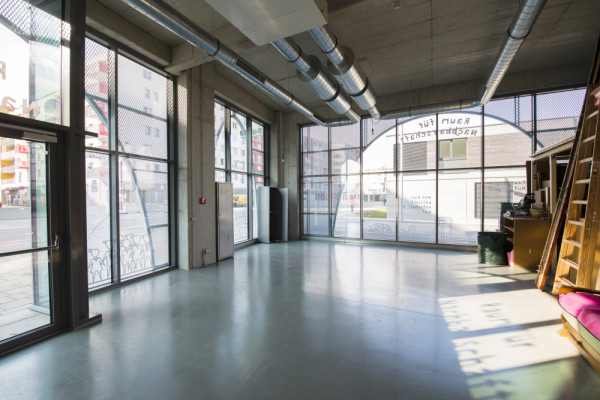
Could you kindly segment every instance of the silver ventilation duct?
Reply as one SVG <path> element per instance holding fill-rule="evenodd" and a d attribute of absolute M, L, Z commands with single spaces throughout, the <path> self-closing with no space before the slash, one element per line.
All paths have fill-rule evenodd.
<path fill-rule="evenodd" d="M 329 71 L 338 81 L 346 91 L 354 100 L 360 108 L 369 112 L 373 118 L 379 119 L 380 115 L 379 111 L 376 106 L 376 99 L 367 79 L 363 72 L 359 69 L 354 60 L 354 54 L 349 48 L 341 46 L 337 46 L 337 40 L 335 36 L 330 33 L 326 26 L 312 29 L 309 32 L 321 49 L 328 56 L 328 62 L 327 66 Z"/>
<path fill-rule="evenodd" d="M 338 126 L 347 125 L 357 122 L 350 119 L 342 118 L 327 121 L 311 111 L 308 107 L 279 85 L 256 69 L 232 50 L 221 43 L 215 38 L 180 14 L 170 6 L 159 0 L 122 0 L 135 9 L 179 36 L 183 39 L 202 50 L 244 78 L 252 84 L 280 100 L 286 105 L 290 106 L 317 124 L 325 126 Z"/>
<path fill-rule="evenodd" d="M 490 101 L 521 45 L 530 32 L 532 27 L 539 16 L 547 0 L 525 0 L 520 3 L 522 4 L 509 29 L 506 38 L 500 51 L 497 56 L 493 69 L 481 91 L 478 100 L 478 105 L 483 105 Z"/>
<path fill-rule="evenodd" d="M 311 86 L 317 95 L 330 107 L 338 114 L 344 114 L 351 120 L 355 122 L 360 121 L 360 117 L 351 109 L 351 105 L 349 101 L 340 91 L 339 85 L 329 77 L 322 67 L 318 59 L 314 56 L 305 57 L 300 48 L 293 40 L 288 38 L 275 41 L 271 43 L 283 56 L 297 68 L 297 75 L 299 79 Z"/>

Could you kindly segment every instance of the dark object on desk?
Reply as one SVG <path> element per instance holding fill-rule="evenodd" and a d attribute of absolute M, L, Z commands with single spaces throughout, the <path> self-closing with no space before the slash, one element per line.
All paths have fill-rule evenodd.
<path fill-rule="evenodd" d="M 529 209 L 530 210 L 532 204 L 535 203 L 535 197 L 534 193 L 526 193 L 523 199 L 517 203 L 514 204 L 514 215 L 517 216 L 525 216 L 530 215 Z"/>

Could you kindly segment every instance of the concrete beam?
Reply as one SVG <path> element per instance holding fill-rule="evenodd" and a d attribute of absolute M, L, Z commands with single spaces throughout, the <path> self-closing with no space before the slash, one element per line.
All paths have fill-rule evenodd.
<path fill-rule="evenodd" d="M 126 19 L 106 7 L 95 0 L 87 0 L 86 21 L 87 25 L 102 33 L 127 46 L 162 66 L 166 66 L 170 64 L 171 60 L 171 52 L 169 46 L 163 43 L 131 23 Z"/>
<path fill-rule="evenodd" d="M 256 98 L 256 94 L 252 94 L 245 91 L 218 73 L 214 73 L 214 87 L 218 97 L 220 97 L 246 112 L 265 122 L 270 125 L 275 124 L 275 114 L 273 110 L 269 108 L 263 103 Z"/>
<path fill-rule="evenodd" d="M 213 61 L 214 59 L 203 51 L 194 46 L 186 42 L 172 48 L 172 57 L 170 65 L 166 69 L 167 72 L 176 75 L 187 69 Z M 214 35 L 217 39 L 226 45 L 235 52 L 240 52 L 256 46 L 251 41 L 234 27 L 230 25 L 217 30 Z"/>

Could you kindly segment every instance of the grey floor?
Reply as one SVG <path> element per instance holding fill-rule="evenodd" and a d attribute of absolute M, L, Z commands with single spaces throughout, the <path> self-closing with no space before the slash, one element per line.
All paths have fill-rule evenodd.
<path fill-rule="evenodd" d="M 477 264 L 476 254 L 308 241 L 284 244 L 258 245 L 237 251 L 235 258 L 201 270 L 172 272 L 91 297 L 91 309 L 103 314 L 103 323 L 89 328 L 63 334 L 0 359 L 0 399 L 416 399 L 600 399 L 600 376 L 581 358 L 568 340 L 558 335 L 559 313 L 555 298 L 534 288 L 534 273 L 516 268 Z"/>

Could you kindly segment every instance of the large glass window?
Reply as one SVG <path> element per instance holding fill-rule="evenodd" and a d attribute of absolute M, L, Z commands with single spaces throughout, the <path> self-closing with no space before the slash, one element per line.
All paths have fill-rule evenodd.
<path fill-rule="evenodd" d="M 585 91 L 577 89 L 566 91 L 519 96 L 495 100 L 482 107 L 406 119 L 376 121 L 366 118 L 359 124 L 329 129 L 310 125 L 301 129 L 302 156 L 302 198 L 303 234 L 311 235 L 469 245 L 476 244 L 477 232 L 483 230 L 497 230 L 502 202 L 514 203 L 522 199 L 527 190 L 525 164 L 534 150 L 555 143 L 575 133 Z"/>
<path fill-rule="evenodd" d="M 257 187 L 268 184 L 266 175 L 268 154 L 267 150 L 267 127 L 261 122 L 241 112 L 222 102 L 215 102 L 214 106 L 215 168 L 215 182 L 233 182 L 234 230 L 234 243 L 240 243 L 258 237 L 257 198 Z"/>
<path fill-rule="evenodd" d="M 90 289 L 114 283 L 165 268 L 171 264 L 171 236 L 169 186 L 173 159 L 169 154 L 170 135 L 168 113 L 172 89 L 172 81 L 110 48 L 88 39 L 86 43 L 85 77 L 86 97 L 86 130 L 97 133 L 97 137 L 86 139 L 86 193 L 88 236 L 88 280 Z M 118 99 L 114 112 L 108 107 Z"/>
<path fill-rule="evenodd" d="M 0 54 L 0 112 L 62 125 L 62 101 L 61 82 L 62 60 L 61 56 L 62 26 L 61 16 L 62 4 L 60 0 L 37 2 L 18 0 L 2 0 L 0 4 L 0 40 L 2 47 Z"/>

